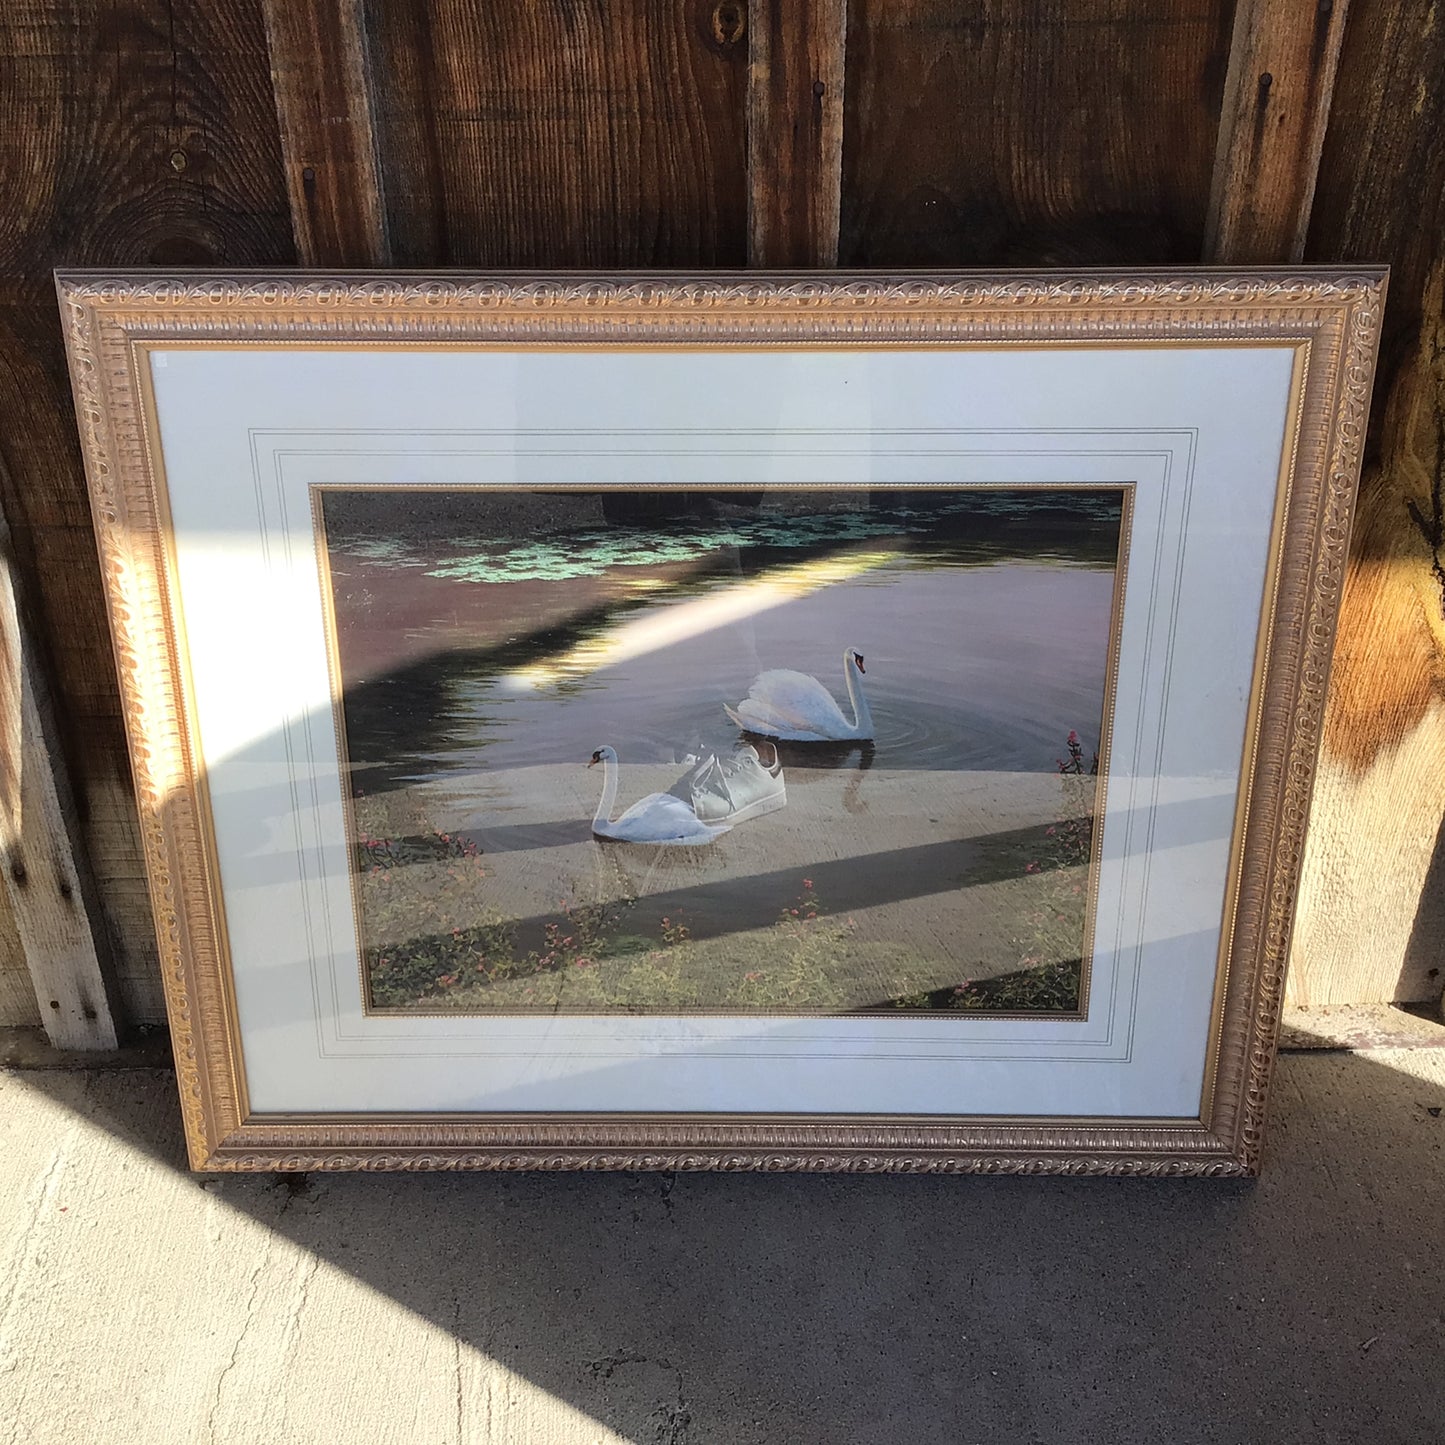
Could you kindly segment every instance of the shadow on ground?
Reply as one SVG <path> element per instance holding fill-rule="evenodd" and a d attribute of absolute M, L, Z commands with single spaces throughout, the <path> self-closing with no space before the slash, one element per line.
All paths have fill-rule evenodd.
<path fill-rule="evenodd" d="M 1439 1199 L 1445 1180 L 1445 1048 L 1362 1053 L 1296 1052 L 1281 1060 L 1265 1177 L 1255 1182 L 776 1175 L 188 1175 L 172 1075 L 162 1068 L 26 1071 L 0 1083 L 56 1137 L 13 1130 L 29 1172 L 0 1179 L 18 1227 L 0 1303 L 0 1391 L 18 1395 L 11 1440 L 497 1441 L 626 1439 L 648 1445 L 870 1445 L 874 1442 L 1333 1442 L 1437 1440 L 1445 1414 L 1445 1298 L 1439 1265 Z M 465 1350 L 566 1408 L 565 1419 L 527 1433 L 520 1393 L 467 1375 Z M 271 1430 L 271 1402 L 309 1397 L 343 1413 Z M 355 1288 L 306 1302 L 319 1263 Z"/>
<path fill-rule="evenodd" d="M 685 1445 L 702 1442 L 1047 1441 L 1415 1441 L 1437 1438 L 1445 1411 L 1445 1299 L 1439 1265 L 1438 1202 L 1445 1179 L 1445 1049 L 1372 1054 L 1294 1053 L 1281 1057 L 1265 1175 L 1257 1182 L 720 1175 L 415 1175 L 185 1176 L 176 1188 L 200 1191 L 342 1270 L 627 1440 Z M 24 1073 L 22 1083 L 183 1174 L 185 1167 L 172 1077 L 153 1070 Z M 386 1349 L 385 1340 L 358 1339 L 350 1347 L 364 1394 L 367 1351 Z M 501 1439 L 460 1425 L 453 1439 Z M 160 1218 L 135 1221 L 139 1230 L 166 1230 Z"/>

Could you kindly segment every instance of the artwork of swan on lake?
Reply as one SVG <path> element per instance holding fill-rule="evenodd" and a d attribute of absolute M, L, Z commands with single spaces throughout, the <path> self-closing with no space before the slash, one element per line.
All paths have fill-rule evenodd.
<path fill-rule="evenodd" d="M 679 846 L 701 846 L 709 843 L 729 830 L 731 823 L 710 824 L 700 819 L 693 805 L 672 793 L 655 793 L 645 796 L 614 819 L 610 816 L 616 801 L 619 777 L 617 752 L 610 746 L 604 746 L 593 752 L 588 768 L 600 763 L 604 766 L 604 787 L 593 821 L 592 830 L 595 836 L 618 841 Z"/>
<path fill-rule="evenodd" d="M 860 678 L 865 671 L 863 655 L 849 646 L 843 654 L 845 684 L 854 715 L 850 722 L 828 689 L 813 676 L 789 669 L 775 669 L 761 673 L 752 683 L 747 697 L 733 707 L 724 705 L 728 716 L 743 731 L 767 737 L 795 742 L 868 741 L 874 738 L 873 723 Z"/>

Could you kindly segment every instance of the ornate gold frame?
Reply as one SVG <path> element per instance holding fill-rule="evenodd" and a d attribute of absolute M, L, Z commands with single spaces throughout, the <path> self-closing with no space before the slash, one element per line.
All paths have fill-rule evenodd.
<path fill-rule="evenodd" d="M 933 275 L 791 274 L 628 275 L 178 274 L 67 272 L 56 277 L 127 725 L 191 1165 L 196 1169 L 730 1169 L 1238 1176 L 1257 1172 L 1299 868 L 1384 297 L 1383 268 Z M 208 812 L 187 709 L 186 662 L 174 615 L 163 488 L 141 363 L 147 345 L 270 343 L 374 346 L 659 344 L 1037 346 L 1293 344 L 1296 349 L 1296 431 L 1281 468 L 1274 559 L 1259 636 L 1251 729 L 1239 799 L 1211 1049 L 1212 1073 L 1199 1120 L 631 1115 L 251 1115 L 246 1100 Z"/>

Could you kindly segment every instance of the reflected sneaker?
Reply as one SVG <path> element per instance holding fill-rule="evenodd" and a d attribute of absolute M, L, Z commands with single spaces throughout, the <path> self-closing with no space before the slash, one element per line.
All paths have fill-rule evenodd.
<path fill-rule="evenodd" d="M 712 754 L 697 764 L 686 780 L 697 817 L 705 823 L 736 823 L 781 809 L 786 803 L 785 783 L 782 769 L 775 750 L 772 768 L 763 765 L 755 748 L 745 744 L 725 759 Z"/>

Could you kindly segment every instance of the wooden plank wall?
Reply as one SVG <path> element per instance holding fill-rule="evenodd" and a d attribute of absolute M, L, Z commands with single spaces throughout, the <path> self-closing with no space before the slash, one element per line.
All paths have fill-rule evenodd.
<path fill-rule="evenodd" d="M 1292 987 L 1302 1002 L 1362 998 L 1439 999 L 1445 974 L 1445 502 L 1445 18 L 1432 7 L 1388 0 L 1352 0 L 1305 254 L 1315 260 L 1386 260 L 1393 266 L 1370 437 L 1342 615 L 1293 956 Z"/>
<path fill-rule="evenodd" d="M 1076 0 L 1061 6 L 1042 0 L 850 0 L 844 136 L 841 264 L 858 266 L 1194 263 L 1200 256 L 1230 34 L 1229 0 L 1194 0 L 1173 7 L 1150 0 Z"/>
<path fill-rule="evenodd" d="M 134 1020 L 164 1016 L 153 937 L 96 556 L 50 272 L 59 265 L 292 265 L 295 259 L 262 18 L 254 0 L 19 0 L 0 6 L 0 445 L 3 502 L 58 700 L 67 763 L 124 1001 Z"/>
<path fill-rule="evenodd" d="M 162 1013 L 121 725 L 50 274 L 56 265 L 696 267 L 777 264 L 939 267 L 1289 259 L 1382 261 L 1394 265 L 1385 353 L 1304 888 L 1294 987 L 1310 1000 L 1439 995 L 1445 931 L 1439 822 L 1445 806 L 1445 612 L 1442 504 L 1442 86 L 1445 27 L 1412 0 L 1354 0 L 1297 7 L 1286 0 L 1080 0 L 1066 7 L 1031 0 L 206 0 L 11 0 L 0 13 L 0 485 L 61 717 L 64 751 L 127 1014 L 140 1021 Z M 0 897 L 0 1023 L 34 1017 L 10 918 Z"/>

